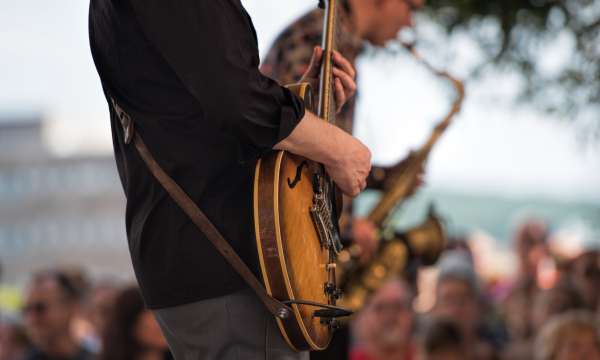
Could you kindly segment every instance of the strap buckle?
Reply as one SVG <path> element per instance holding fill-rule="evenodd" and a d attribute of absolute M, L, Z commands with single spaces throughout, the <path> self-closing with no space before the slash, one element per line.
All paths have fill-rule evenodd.
<path fill-rule="evenodd" d="M 120 121 L 123 128 L 124 134 L 124 143 L 127 144 L 131 143 L 135 132 L 134 123 L 130 116 L 117 104 L 115 100 L 111 96 L 111 101 L 114 109 Z"/>

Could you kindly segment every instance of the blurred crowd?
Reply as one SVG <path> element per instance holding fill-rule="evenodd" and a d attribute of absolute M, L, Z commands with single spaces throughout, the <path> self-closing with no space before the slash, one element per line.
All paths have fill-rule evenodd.
<path fill-rule="evenodd" d="M 556 253 L 550 245 L 548 228 L 541 220 L 530 220 L 522 223 L 513 234 L 513 252 L 519 265 L 514 275 L 494 278 L 484 277 L 478 269 L 476 252 L 471 251 L 471 243 L 458 239 L 451 240 L 434 268 L 435 276 L 427 291 L 422 280 L 407 281 L 401 277 L 392 279 L 371 296 L 364 308 L 354 316 L 349 326 L 352 341 L 348 357 L 353 360 L 381 360 L 385 359 L 420 360 L 485 359 L 600 360 L 600 250 L 589 248 L 566 256 Z M 150 360 L 171 358 L 167 345 L 152 313 L 145 308 L 137 287 L 109 279 L 89 280 L 84 269 L 58 268 L 35 271 L 23 291 L 20 312 L 3 312 L 0 318 L 0 360 L 51 359 Z M 433 300 L 429 307 L 416 306 L 426 291 L 432 292 Z"/>
<path fill-rule="evenodd" d="M 484 278 L 480 273 L 478 263 L 470 243 L 459 239 L 451 240 L 436 266 L 436 275 L 431 287 L 433 302 L 426 311 L 417 312 L 414 305 L 425 289 L 420 284 L 410 284 L 401 279 L 390 281 L 374 295 L 352 324 L 353 346 L 349 357 L 354 360 L 381 359 L 419 359 L 428 360 L 479 359 L 600 360 L 600 250 L 592 248 L 581 248 L 579 252 L 566 255 L 554 250 L 549 241 L 550 235 L 545 222 L 533 219 L 523 222 L 513 234 L 513 251 L 519 267 L 512 277 Z"/>
<path fill-rule="evenodd" d="M 74 360 L 101 359 L 155 360 L 172 359 L 166 342 L 152 312 L 146 309 L 137 287 L 105 279 L 91 284 L 80 269 L 66 269 L 59 268 L 39 271 L 33 274 L 23 293 L 23 303 L 19 314 L 3 314 L 0 323 L 0 360 Z"/>

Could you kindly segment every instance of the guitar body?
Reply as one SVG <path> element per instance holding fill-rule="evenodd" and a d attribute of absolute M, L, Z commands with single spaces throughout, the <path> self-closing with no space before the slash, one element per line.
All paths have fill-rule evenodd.
<path fill-rule="evenodd" d="M 254 182 L 253 199 L 255 234 L 263 280 L 268 294 L 281 301 L 296 300 L 310 301 L 322 304 L 335 304 L 335 297 L 325 290 L 327 284 L 335 281 L 331 276 L 334 269 L 329 247 L 324 244 L 314 217 L 311 213 L 315 196 L 313 185 L 316 170 L 320 165 L 302 157 L 283 151 L 275 151 L 261 158 L 256 165 Z M 280 330 L 287 343 L 295 350 L 324 350 L 330 342 L 333 329 L 319 318 L 314 316 L 315 306 L 292 304 L 293 315 L 285 320 L 276 319 Z M 304 100 L 308 111 L 312 102 L 312 96 L 309 84 L 297 84 L 289 88 Z"/>

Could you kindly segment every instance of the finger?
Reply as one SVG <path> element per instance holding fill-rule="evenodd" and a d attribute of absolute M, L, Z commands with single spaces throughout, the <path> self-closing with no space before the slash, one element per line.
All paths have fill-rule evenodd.
<path fill-rule="evenodd" d="M 337 78 L 335 78 L 335 90 L 338 96 L 336 97 L 336 101 L 339 101 L 339 107 L 341 107 L 346 103 L 349 98 L 347 89 L 345 89 L 341 79 Z"/>
<path fill-rule="evenodd" d="M 361 180 L 360 185 L 360 191 L 363 191 L 366 187 L 367 186 L 366 179 L 365 180 Z"/>
<path fill-rule="evenodd" d="M 338 66 L 344 70 L 346 72 L 354 79 L 356 75 L 355 69 L 349 61 L 341 55 L 338 51 L 334 51 L 334 57 L 333 55 L 334 63 L 334 64 Z"/>
<path fill-rule="evenodd" d="M 345 103 L 347 98 L 341 81 L 339 78 L 335 78 L 334 82 L 335 84 L 335 89 L 336 105 L 337 107 L 336 112 L 339 112 Z"/>
<path fill-rule="evenodd" d="M 352 191 L 350 195 L 350 196 L 354 198 L 355 197 L 361 192 L 360 184 L 357 185 L 359 186 L 355 185 L 353 186 Z"/>
<path fill-rule="evenodd" d="M 347 97 L 350 98 L 355 94 L 357 87 L 356 83 L 352 77 L 345 72 L 338 68 L 334 67 L 333 70 L 333 74 L 342 81 L 342 85 L 344 86 L 345 92 Z"/>
<path fill-rule="evenodd" d="M 313 78 L 317 77 L 320 69 L 320 66 L 323 52 L 321 47 L 316 45 L 313 49 L 313 51 L 309 65 L 309 69 L 307 73 L 308 77 L 313 77 Z"/>
<path fill-rule="evenodd" d="M 339 189 L 343 192 L 343 194 L 349 197 L 354 198 L 358 193 L 358 189 L 354 184 L 350 184 L 348 187 L 338 184 Z"/>

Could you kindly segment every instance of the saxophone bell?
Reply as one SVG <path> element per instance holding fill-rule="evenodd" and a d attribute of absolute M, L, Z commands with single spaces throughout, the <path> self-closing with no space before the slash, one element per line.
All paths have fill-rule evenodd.
<path fill-rule="evenodd" d="M 420 265 L 430 266 L 436 263 L 440 255 L 446 247 L 448 241 L 447 234 L 443 221 L 436 211 L 434 206 L 430 205 L 428 215 L 425 221 L 419 225 L 412 228 L 404 232 L 396 232 L 394 239 L 400 239 L 407 244 L 411 257 L 419 261 Z"/>

